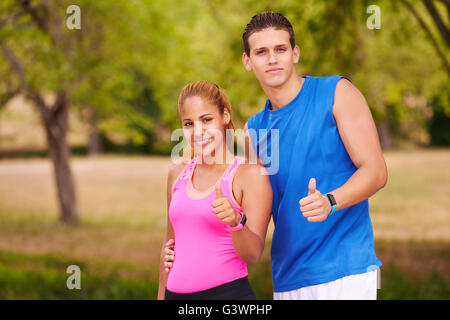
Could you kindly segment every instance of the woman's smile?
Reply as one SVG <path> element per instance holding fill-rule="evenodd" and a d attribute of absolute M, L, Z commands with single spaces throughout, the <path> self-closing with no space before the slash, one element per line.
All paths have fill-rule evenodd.
<path fill-rule="evenodd" d="M 201 145 L 199 146 L 204 146 L 208 144 L 211 140 L 212 142 L 212 137 L 204 137 L 201 139 L 194 139 L 194 144 Z"/>

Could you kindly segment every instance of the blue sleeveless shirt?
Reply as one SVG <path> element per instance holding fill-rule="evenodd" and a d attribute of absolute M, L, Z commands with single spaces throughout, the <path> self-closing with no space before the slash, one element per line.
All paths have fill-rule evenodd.
<path fill-rule="evenodd" d="M 335 89 L 340 76 L 320 77 L 304 76 L 305 80 L 299 93 L 288 105 L 276 110 L 270 110 L 270 100 L 266 101 L 265 108 L 247 121 L 253 146 L 263 163 L 269 168 L 279 152 L 279 164 L 271 167 L 279 170 L 268 170 L 273 194 L 272 215 L 275 227 L 272 240 L 271 255 L 271 263 L 274 292 L 288 291 L 308 286 L 329 282 L 345 276 L 367 272 L 382 266 L 374 251 L 374 236 L 368 208 L 368 200 L 338 211 L 322 222 L 308 222 L 299 209 L 299 200 L 307 196 L 309 179 L 315 177 L 317 189 L 324 194 L 344 185 L 357 169 L 350 158 L 340 137 L 332 111 Z"/>

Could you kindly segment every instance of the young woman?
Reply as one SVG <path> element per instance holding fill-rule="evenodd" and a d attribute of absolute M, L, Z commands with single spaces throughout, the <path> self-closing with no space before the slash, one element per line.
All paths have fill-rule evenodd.
<path fill-rule="evenodd" d="M 261 173 L 261 165 L 243 163 L 244 159 L 237 157 L 227 147 L 225 130 L 233 127 L 231 116 L 231 107 L 228 99 L 223 90 L 216 85 L 205 81 L 192 82 L 184 87 L 179 97 L 178 106 L 185 137 L 194 151 L 192 160 L 187 164 L 174 165 L 169 172 L 167 187 L 168 219 L 165 242 L 161 254 L 158 299 L 256 299 L 247 279 L 247 264 L 256 262 L 263 252 L 272 203 L 272 193 L 268 176 Z"/>

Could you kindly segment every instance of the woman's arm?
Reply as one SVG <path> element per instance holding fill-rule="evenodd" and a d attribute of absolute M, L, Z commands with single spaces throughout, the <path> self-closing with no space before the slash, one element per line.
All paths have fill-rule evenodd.
<path fill-rule="evenodd" d="M 165 290 L 169 273 L 165 271 L 165 247 L 166 243 L 169 239 L 173 239 L 174 237 L 173 229 L 169 219 L 168 218 L 166 235 L 165 240 L 162 249 L 161 248 L 160 263 L 159 282 L 158 295 L 157 299 L 160 300 L 164 300 L 165 296 Z"/>
<path fill-rule="evenodd" d="M 238 167 L 233 184 L 233 189 L 237 201 L 241 203 L 242 210 L 247 217 L 247 221 L 244 227 L 238 231 L 231 231 L 232 239 L 237 255 L 249 265 L 258 261 L 264 249 L 266 234 L 271 215 L 272 199 L 272 192 L 269 178 L 267 174 L 261 174 L 261 170 L 265 172 L 265 168 L 261 165 L 253 164 L 243 164 Z"/>
<path fill-rule="evenodd" d="M 172 225 L 169 218 L 169 206 L 171 201 L 172 195 L 172 190 L 177 178 L 181 173 L 184 167 L 184 164 L 179 164 L 172 167 L 169 172 L 167 182 L 167 226 L 165 240 L 163 243 L 163 246 L 161 250 L 160 263 L 159 282 L 158 295 L 157 299 L 162 301 L 165 297 L 165 290 L 167 282 L 168 274 L 165 270 L 165 246 L 169 239 L 174 239 L 174 233 Z"/>

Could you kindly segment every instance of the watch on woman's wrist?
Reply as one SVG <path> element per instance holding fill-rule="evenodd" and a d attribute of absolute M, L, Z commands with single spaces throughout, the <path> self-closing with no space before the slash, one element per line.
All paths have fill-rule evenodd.
<path fill-rule="evenodd" d="M 244 226 L 246 222 L 247 219 L 244 213 L 242 213 L 242 217 L 238 225 L 234 227 L 230 227 L 230 231 L 237 231 L 241 230 Z"/>

